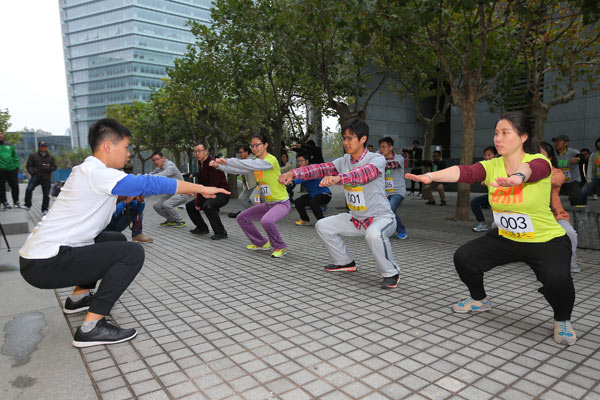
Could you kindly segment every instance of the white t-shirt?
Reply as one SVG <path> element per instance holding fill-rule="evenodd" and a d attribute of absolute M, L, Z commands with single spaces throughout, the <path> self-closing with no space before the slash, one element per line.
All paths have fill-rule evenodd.
<path fill-rule="evenodd" d="M 107 167 L 97 158 L 93 156 L 88 156 L 83 163 L 74 168 L 49 212 L 38 224 L 34 229 L 19 252 L 20 256 L 27 259 L 44 259 L 56 256 L 60 246 L 80 247 L 94 244 L 94 239 L 109 223 L 116 207 L 116 195 L 111 194 L 115 184 L 128 175 L 122 171 Z"/>

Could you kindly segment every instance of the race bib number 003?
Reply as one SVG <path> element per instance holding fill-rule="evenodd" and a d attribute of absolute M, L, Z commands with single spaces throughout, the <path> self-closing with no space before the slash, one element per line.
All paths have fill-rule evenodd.
<path fill-rule="evenodd" d="M 354 187 L 348 186 L 344 186 L 344 190 L 347 204 L 348 208 L 355 211 L 366 211 L 367 207 L 362 186 Z"/>
<path fill-rule="evenodd" d="M 391 176 L 385 178 L 385 186 L 386 192 L 394 192 L 394 186 L 393 179 Z"/>
<path fill-rule="evenodd" d="M 493 212 L 494 218 L 494 222 L 498 225 L 500 235 L 510 238 L 523 239 L 531 239 L 535 238 L 535 231 L 530 216 L 527 214 L 514 213 L 509 211 L 498 211 L 494 210 Z"/>

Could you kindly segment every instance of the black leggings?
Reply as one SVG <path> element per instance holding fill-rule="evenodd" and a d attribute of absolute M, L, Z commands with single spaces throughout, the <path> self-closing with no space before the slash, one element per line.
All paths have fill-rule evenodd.
<path fill-rule="evenodd" d="M 299 214 L 300 218 L 304 221 L 310 221 L 309 217 L 306 210 L 306 206 L 310 206 L 317 220 L 324 218 L 322 207 L 330 202 L 332 196 L 325 194 L 321 193 L 311 198 L 310 195 L 306 194 L 298 198 L 295 202 L 295 206 Z"/>
<path fill-rule="evenodd" d="M 57 255 L 47 259 L 28 259 L 20 258 L 20 266 L 21 274 L 28 283 L 35 287 L 42 289 L 52 289 L 76 286 L 83 288 L 95 288 L 97 280 L 102 280 L 96 293 L 92 298 L 89 311 L 101 315 L 108 315 L 114 304 L 135 278 L 143 265 L 145 257 L 144 250 L 140 244 L 126 241 L 124 234 L 116 232 L 102 232 L 95 238 L 95 244 L 81 247 L 61 246 Z"/>
<path fill-rule="evenodd" d="M 551 240 L 543 243 L 523 243 L 504 238 L 498 235 L 498 230 L 494 229 L 482 237 L 472 241 L 460 247 L 454 254 L 454 261 L 457 272 L 461 279 L 467 286 L 473 300 L 483 300 L 486 296 L 483 281 L 484 273 L 497 266 L 515 262 L 524 262 L 532 268 L 538 281 L 543 285 L 538 291 L 542 293 L 554 311 L 554 317 L 556 321 L 570 320 L 575 298 L 575 291 L 570 271 L 571 251 L 571 243 L 566 235 Z"/>

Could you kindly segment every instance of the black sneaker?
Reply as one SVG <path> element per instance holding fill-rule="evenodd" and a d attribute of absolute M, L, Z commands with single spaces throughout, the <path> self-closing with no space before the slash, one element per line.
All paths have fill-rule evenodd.
<path fill-rule="evenodd" d="M 190 231 L 192 234 L 196 234 L 201 235 L 210 233 L 208 229 L 204 230 L 197 227 L 195 228 L 190 230 Z"/>
<path fill-rule="evenodd" d="M 90 305 L 91 300 L 93 295 L 91 292 L 89 295 L 84 297 L 78 301 L 74 301 L 69 298 L 65 301 L 63 308 L 63 312 L 66 314 L 70 314 L 77 313 L 88 310 Z"/>
<path fill-rule="evenodd" d="M 228 238 L 228 236 L 226 232 L 222 233 L 219 233 L 212 236 L 211 235 L 211 240 L 220 240 Z"/>
<path fill-rule="evenodd" d="M 446 206 L 447 205 L 446 201 L 441 201 L 440 207 L 441 206 Z"/>
<path fill-rule="evenodd" d="M 335 271 L 340 271 L 355 272 L 357 268 L 354 260 L 348 264 L 344 265 L 339 265 L 331 264 L 324 267 L 325 270 L 330 272 Z"/>
<path fill-rule="evenodd" d="M 399 273 L 395 275 L 390 277 L 384 277 L 383 282 L 381 287 L 385 289 L 397 288 L 399 281 Z"/>
<path fill-rule="evenodd" d="M 3 204 L 2 202 L 2 210 L 5 210 L 13 208 L 9 205 L 9 203 L 8 202 L 4 202 Z"/>
<path fill-rule="evenodd" d="M 79 348 L 120 343 L 133 339 L 137 334 L 136 329 L 124 329 L 108 323 L 105 318 L 101 318 L 93 329 L 86 333 L 82 332 L 81 327 L 77 329 L 72 343 L 74 347 L 78 347 Z"/>
<path fill-rule="evenodd" d="M 231 218 L 235 218 L 241 213 L 239 212 L 235 212 L 233 213 L 228 213 L 228 217 Z"/>

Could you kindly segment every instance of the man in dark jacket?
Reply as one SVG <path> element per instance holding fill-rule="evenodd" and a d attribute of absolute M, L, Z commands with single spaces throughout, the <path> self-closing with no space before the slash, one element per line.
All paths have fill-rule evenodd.
<path fill-rule="evenodd" d="M 217 194 L 215 198 L 211 198 L 207 199 L 201 196 L 197 196 L 186 204 L 186 209 L 190 218 L 196 227 L 190 231 L 194 234 L 208 234 L 209 230 L 200 213 L 203 209 L 215 234 L 210 239 L 215 240 L 224 239 L 228 237 L 219 215 L 219 209 L 228 203 L 230 195 L 222 194 Z M 197 184 L 208 185 L 219 187 L 229 191 L 230 187 L 226 178 L 224 172 L 209 166 L 210 161 L 215 160 L 209 155 L 209 151 L 205 142 L 199 142 L 194 148 L 194 154 L 198 162 Z"/>
<path fill-rule="evenodd" d="M 45 141 L 40 141 L 38 144 L 38 151 L 29 155 L 26 165 L 26 169 L 31 176 L 29 183 L 26 189 L 24 209 L 29 210 L 32 205 L 32 194 L 34 190 L 38 185 L 42 185 L 43 199 L 41 209 L 43 215 L 47 214 L 49 206 L 50 193 L 52 172 L 56 170 L 57 166 L 54 157 L 48 153 L 48 147 Z"/>
<path fill-rule="evenodd" d="M 6 196 L 6 183 L 7 181 L 12 191 L 13 204 L 15 208 L 20 208 L 19 197 L 18 172 L 19 166 L 19 159 L 16 153 L 14 146 L 9 143 L 4 141 L 4 132 L 0 130 L 0 206 L 2 210 L 11 209 L 11 207 L 7 201 Z"/>

